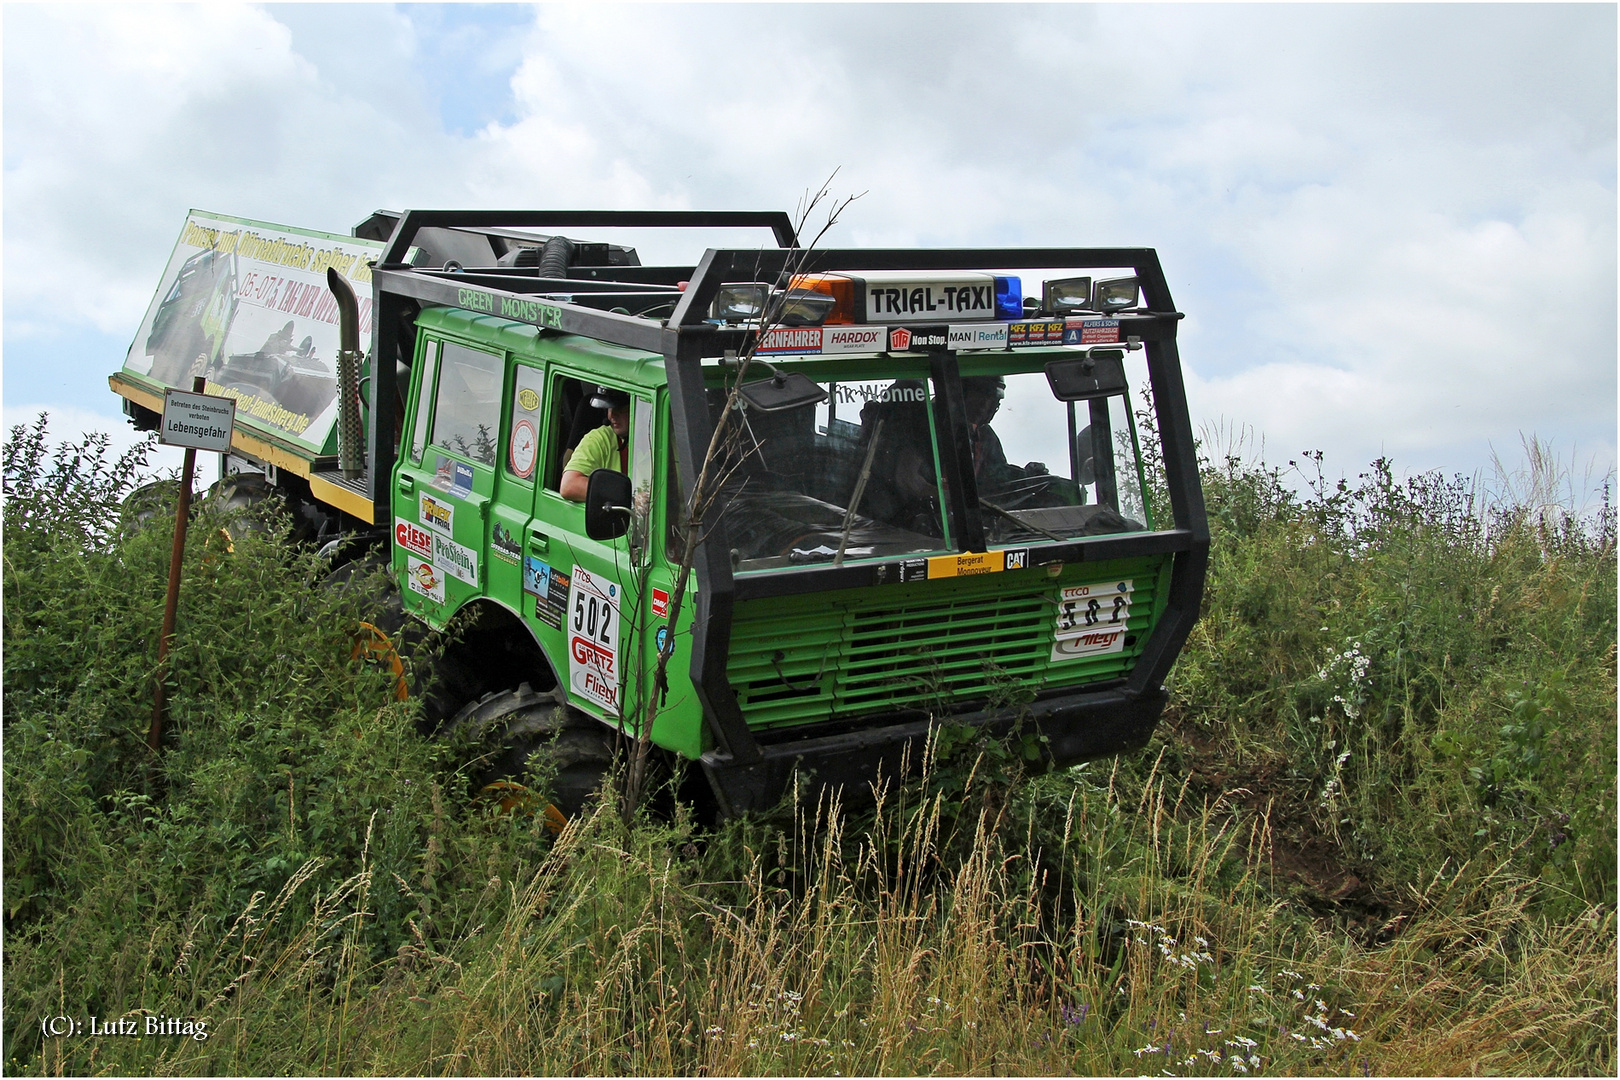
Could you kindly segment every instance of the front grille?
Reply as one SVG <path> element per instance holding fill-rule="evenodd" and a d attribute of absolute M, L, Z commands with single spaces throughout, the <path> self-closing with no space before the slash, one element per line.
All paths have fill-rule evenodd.
<path fill-rule="evenodd" d="M 749 726 L 760 729 L 906 711 L 942 715 L 966 704 L 1026 689 L 1099 682 L 1126 674 L 1136 657 L 1159 608 L 1161 562 L 1150 559 L 1107 565 L 1069 567 L 1056 582 L 1040 573 L 997 575 L 741 602 L 735 608 L 728 673 Z M 1051 664 L 1056 593 L 1062 585 L 1114 577 L 1133 577 L 1135 589 L 1124 652 Z"/>

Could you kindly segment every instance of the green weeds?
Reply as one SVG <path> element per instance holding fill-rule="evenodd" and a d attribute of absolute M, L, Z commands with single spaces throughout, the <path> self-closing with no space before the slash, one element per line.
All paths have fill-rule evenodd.
<path fill-rule="evenodd" d="M 1615 1066 L 1615 549 L 1612 511 L 1585 518 L 1480 497 L 1474 486 L 1430 476 L 1400 481 L 1383 461 L 1355 482 L 1326 482 L 1308 457 L 1298 491 L 1287 472 L 1228 456 L 1203 472 L 1215 537 L 1205 614 L 1173 676 L 1171 710 L 1144 754 L 1027 777 L 1039 735 L 994 742 L 948 724 L 937 729 L 919 778 L 880 786 L 874 808 L 851 811 L 807 788 L 774 812 L 702 832 L 687 819 L 623 821 L 609 801 L 550 834 L 541 820 L 467 801 L 455 747 L 422 739 L 389 674 L 354 662 L 349 634 L 365 590 L 323 590 L 321 564 L 285 542 L 286 525 L 241 530 L 203 503 L 190 529 L 164 759 L 152 761 L 144 745 L 169 536 L 163 489 L 146 492 L 147 521 L 125 511 L 139 456 L 110 461 L 103 441 L 51 451 L 42 424 L 14 430 L 5 450 L 5 1060 L 8 1073 L 1158 1074 L 1611 1073 Z M 53 1018 L 135 1021 L 142 1035 L 101 1037 L 52 1033 Z M 144 1034 L 146 1016 L 206 1020 L 206 1038 Z M 991 687 L 1012 708 L 1024 691 Z"/>

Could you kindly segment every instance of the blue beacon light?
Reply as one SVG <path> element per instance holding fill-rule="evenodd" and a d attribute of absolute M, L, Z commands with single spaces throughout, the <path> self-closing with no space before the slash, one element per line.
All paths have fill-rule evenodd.
<path fill-rule="evenodd" d="M 996 318 L 1000 320 L 1016 321 L 1024 318 L 1021 279 L 1016 276 L 995 276 L 994 281 L 996 300 Z"/>

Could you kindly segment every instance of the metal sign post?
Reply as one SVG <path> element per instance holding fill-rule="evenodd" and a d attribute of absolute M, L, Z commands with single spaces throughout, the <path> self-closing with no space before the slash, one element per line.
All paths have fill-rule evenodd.
<path fill-rule="evenodd" d="M 182 474 L 178 498 L 164 614 L 158 652 L 153 714 L 147 743 L 155 756 L 161 753 L 168 656 L 174 633 L 181 571 L 191 499 L 197 449 L 228 452 L 234 419 L 235 402 L 231 399 L 204 395 L 205 381 L 204 376 L 195 376 L 191 393 L 171 389 L 166 392 L 159 439 L 163 444 L 185 446 Z"/>

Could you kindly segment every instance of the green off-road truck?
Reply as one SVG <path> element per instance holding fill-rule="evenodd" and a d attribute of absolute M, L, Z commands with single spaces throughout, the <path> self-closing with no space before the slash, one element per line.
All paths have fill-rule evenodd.
<path fill-rule="evenodd" d="M 724 813 L 769 807 L 798 773 L 853 789 L 916 758 L 931 725 L 947 723 L 1028 735 L 1050 766 L 1143 746 L 1164 707 L 1163 683 L 1199 612 L 1209 541 L 1176 343 L 1178 315 L 1153 249 L 804 250 L 784 213 L 413 211 L 375 214 L 343 237 L 193 212 L 124 368 L 109 380 L 138 427 L 154 426 L 164 390 L 203 374 L 210 392 L 236 398 L 236 425 L 221 484 L 237 495 L 281 494 L 302 538 L 348 556 L 387 553 L 406 613 L 452 640 L 438 710 L 507 726 L 512 770 L 545 734 L 566 766 L 590 779 L 618 730 L 632 730 L 656 695 L 652 741 L 662 754 L 698 763 Z M 632 247 L 563 238 L 560 230 L 650 229 L 771 232 L 775 247 L 705 250 L 692 265 L 642 265 Z M 1161 498 L 1148 498 L 1131 382 L 1150 388 Z M 582 502 L 564 495 L 572 454 L 589 437 L 608 451 Z M 702 475 L 712 498 L 689 520 L 688 497 Z M 659 649 L 673 653 L 662 685 L 654 685 Z"/>

